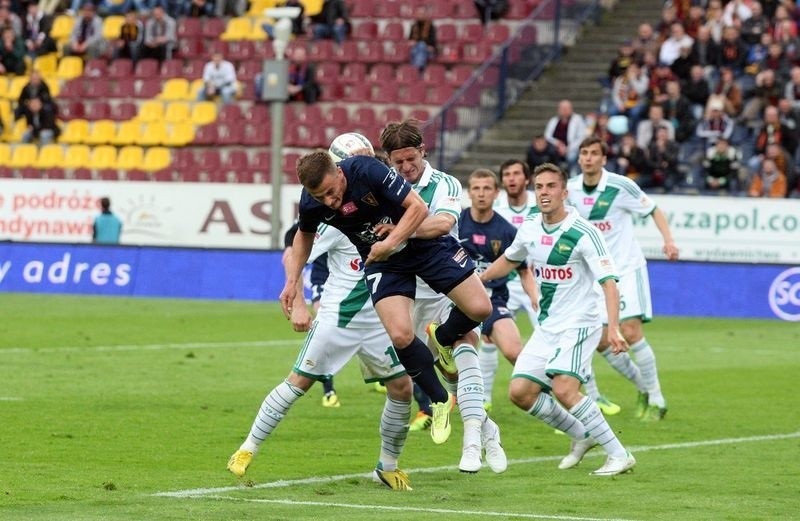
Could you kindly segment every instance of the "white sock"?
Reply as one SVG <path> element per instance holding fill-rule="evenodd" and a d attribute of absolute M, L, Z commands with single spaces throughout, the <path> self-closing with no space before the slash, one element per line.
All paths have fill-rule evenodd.
<path fill-rule="evenodd" d="M 465 423 L 472 419 L 482 422 L 485 416 L 485 411 L 483 407 L 484 386 L 477 353 L 474 347 L 468 344 L 462 344 L 455 347 L 453 354 L 458 372 L 458 378 L 457 401 L 462 418 Z"/>
<path fill-rule="evenodd" d="M 483 400 L 488 403 L 492 402 L 493 387 L 496 373 L 499 365 L 497 348 L 494 344 L 488 343 L 482 343 L 479 350 L 479 357 L 480 367 L 484 383 L 484 395 Z"/>
<path fill-rule="evenodd" d="M 607 349 L 601 353 L 608 363 L 613 368 L 630 381 L 634 383 L 638 390 L 644 392 L 645 389 L 640 369 L 634 362 L 626 351 L 615 355 L 611 349 Z"/>
<path fill-rule="evenodd" d="M 634 354 L 638 366 L 641 372 L 641 376 L 644 389 L 649 393 L 649 404 L 664 408 L 666 404 L 662 394 L 656 366 L 656 359 L 652 348 L 644 337 L 639 341 L 631 346 L 631 350 Z"/>
<path fill-rule="evenodd" d="M 601 445 L 608 455 L 616 457 L 625 457 L 626 451 L 607 422 L 594 400 L 586 396 L 570 410 L 570 413 L 581 422 L 592 438 L 593 438 Z"/>
<path fill-rule="evenodd" d="M 382 470 L 392 471 L 397 469 L 397 463 L 406 441 L 411 413 L 411 401 L 400 401 L 393 399 L 387 395 L 380 421 L 380 429 L 381 447 L 379 459 L 379 465 Z"/>
<path fill-rule="evenodd" d="M 294 402 L 306 393 L 286 380 L 271 390 L 265 398 L 251 427 L 250 433 L 240 449 L 256 453 L 260 445 L 274 430 L 288 412 Z"/>
<path fill-rule="evenodd" d="M 574 439 L 584 439 L 587 430 L 581 422 L 576 418 L 549 394 L 541 392 L 538 397 L 535 403 L 527 413 L 540 419 L 548 425 L 565 433 Z"/>
<path fill-rule="evenodd" d="M 589 376 L 588 380 L 583 385 L 585 393 L 593 400 L 597 400 L 600 396 L 600 393 L 597 384 L 594 371 Z"/>

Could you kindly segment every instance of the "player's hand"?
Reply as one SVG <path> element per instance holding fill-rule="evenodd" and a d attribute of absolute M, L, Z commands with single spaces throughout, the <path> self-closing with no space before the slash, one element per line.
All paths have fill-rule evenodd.
<path fill-rule="evenodd" d="M 294 332 L 304 332 L 310 329 L 312 318 L 306 306 L 292 308 L 290 319 Z"/>
<path fill-rule="evenodd" d="M 389 223 L 379 223 L 373 227 L 373 232 L 379 237 L 384 238 L 395 228 L 395 224 Z"/>
<path fill-rule="evenodd" d="M 609 326 L 608 331 L 608 340 L 613 354 L 617 354 L 629 351 L 629 346 L 627 342 L 622 335 L 618 327 L 610 328 Z"/>
<path fill-rule="evenodd" d="M 666 257 L 668 261 L 673 261 L 678 260 L 679 256 L 679 250 L 677 246 L 676 246 L 674 242 L 666 242 L 663 247 L 662 250 Z"/>
<path fill-rule="evenodd" d="M 387 260 L 394 250 L 386 241 L 378 241 L 372 245 L 370 252 L 365 262 L 365 265 L 368 265 L 372 263 Z"/>
<path fill-rule="evenodd" d="M 292 283 L 290 284 L 288 280 L 287 283 L 281 293 L 279 297 L 283 313 L 287 319 L 291 319 L 292 307 L 294 300 L 296 297 L 296 284 Z"/>

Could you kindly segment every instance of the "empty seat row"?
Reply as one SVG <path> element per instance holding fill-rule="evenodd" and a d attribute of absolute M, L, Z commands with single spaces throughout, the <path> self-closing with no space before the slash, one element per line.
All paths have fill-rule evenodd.
<path fill-rule="evenodd" d="M 192 142 L 195 137 L 195 125 L 185 122 L 169 124 L 163 121 L 154 121 L 147 124 L 135 119 L 117 123 L 111 120 L 100 120 L 89 124 L 86 120 L 76 119 L 68 122 L 64 125 L 58 141 L 65 144 L 109 145 L 122 146 L 128 145 L 151 146 L 162 145 L 170 147 L 177 147 L 184 146 Z"/>
<path fill-rule="evenodd" d="M 145 149 L 138 146 L 128 146 L 118 149 L 112 146 L 90 147 L 86 145 L 63 146 L 59 144 L 50 144 L 40 147 L 33 144 L 19 144 L 12 147 L 4 143 L 0 143 L 0 164 L 12 169 L 32 167 L 41 169 L 60 168 L 72 169 L 79 168 L 102 169 L 139 169 L 147 171 L 159 170 L 168 167 L 171 161 L 170 149 L 163 147 L 153 147 Z"/>

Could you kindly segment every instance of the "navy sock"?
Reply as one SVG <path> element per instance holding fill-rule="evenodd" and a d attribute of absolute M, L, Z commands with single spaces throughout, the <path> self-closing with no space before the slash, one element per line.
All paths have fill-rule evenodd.
<path fill-rule="evenodd" d="M 413 394 L 414 398 L 418 405 L 419 410 L 430 416 L 432 415 L 431 404 L 431 400 L 417 384 L 415 383 L 413 387 Z"/>
<path fill-rule="evenodd" d="M 480 324 L 466 316 L 458 307 L 453 307 L 446 321 L 437 328 L 436 337 L 439 343 L 443 346 L 451 346 L 460 338 L 465 334 Z"/>
<path fill-rule="evenodd" d="M 334 391 L 333 377 L 330 378 L 322 380 L 323 387 L 324 391 L 324 394 L 328 394 L 330 392 Z"/>
<path fill-rule="evenodd" d="M 437 377 L 434 367 L 434 359 L 429 349 L 419 338 L 415 337 L 411 344 L 402 349 L 396 348 L 399 359 L 414 382 L 429 396 L 432 401 L 439 402 L 446 402 L 448 399 L 448 394 Z"/>

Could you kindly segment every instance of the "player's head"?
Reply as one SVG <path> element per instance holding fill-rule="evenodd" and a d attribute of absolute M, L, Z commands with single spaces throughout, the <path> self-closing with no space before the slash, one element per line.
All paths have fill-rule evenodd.
<path fill-rule="evenodd" d="M 605 141 L 596 136 L 592 136 L 584 139 L 579 146 L 579 155 L 578 159 L 581 170 L 585 175 L 593 175 L 601 173 L 607 159 L 608 147 Z"/>
<path fill-rule="evenodd" d="M 332 209 L 336 210 L 341 206 L 344 192 L 348 183 L 341 169 L 335 164 L 327 151 L 315 151 L 301 157 L 297 163 L 297 175 L 302 185 L 313 198 Z"/>
<path fill-rule="evenodd" d="M 477 169 L 470 174 L 468 181 L 468 194 L 473 208 L 477 210 L 484 211 L 492 208 L 493 204 L 499 193 L 499 188 L 496 175 L 490 169 Z"/>
<path fill-rule="evenodd" d="M 500 177 L 503 188 L 505 189 L 509 196 L 514 197 L 521 195 L 529 187 L 530 181 L 530 170 L 528 165 L 523 161 L 516 159 L 509 159 L 501 164 L 500 169 Z"/>
<path fill-rule="evenodd" d="M 533 184 L 537 205 L 541 212 L 546 215 L 557 215 L 563 211 L 565 202 L 567 198 L 567 186 L 568 178 L 567 174 L 563 169 L 556 165 L 551 163 L 543 163 L 535 168 L 532 176 Z"/>
<path fill-rule="evenodd" d="M 401 122 L 390 122 L 383 130 L 380 136 L 380 146 L 388 154 L 390 163 L 402 177 L 411 183 L 416 183 L 423 174 L 426 163 L 424 159 L 426 155 L 422 132 L 419 121 L 414 119 L 408 119 Z"/>
<path fill-rule="evenodd" d="M 335 162 L 338 162 L 353 156 L 360 155 L 375 156 L 375 152 L 373 147 L 369 140 L 364 136 L 360 134 L 352 132 L 348 132 L 340 135 L 333 139 L 328 151 Z"/>

